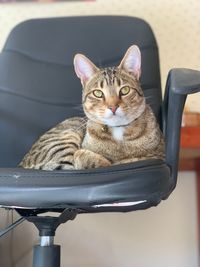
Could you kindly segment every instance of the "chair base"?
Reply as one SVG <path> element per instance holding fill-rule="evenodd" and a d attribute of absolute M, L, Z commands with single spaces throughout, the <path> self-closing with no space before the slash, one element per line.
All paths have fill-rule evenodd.
<path fill-rule="evenodd" d="M 60 267 L 60 247 L 59 245 L 55 245 L 45 246 L 36 245 L 34 246 L 33 261 L 33 267 Z"/>

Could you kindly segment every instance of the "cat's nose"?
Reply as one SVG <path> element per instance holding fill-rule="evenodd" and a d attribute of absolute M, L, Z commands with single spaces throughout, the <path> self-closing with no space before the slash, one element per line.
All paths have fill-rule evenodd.
<path fill-rule="evenodd" d="M 115 114 L 117 109 L 118 109 L 119 105 L 115 105 L 107 107 L 114 113 L 112 114 Z"/>

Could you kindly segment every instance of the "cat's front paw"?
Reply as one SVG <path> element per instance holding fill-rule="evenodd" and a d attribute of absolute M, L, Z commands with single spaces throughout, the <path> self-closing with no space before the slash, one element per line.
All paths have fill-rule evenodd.
<path fill-rule="evenodd" d="M 104 157 L 100 155 L 89 150 L 84 149 L 80 149 L 76 151 L 74 155 L 74 165 L 75 169 L 89 169 L 102 167 L 106 167 L 111 166 L 111 162 Z"/>

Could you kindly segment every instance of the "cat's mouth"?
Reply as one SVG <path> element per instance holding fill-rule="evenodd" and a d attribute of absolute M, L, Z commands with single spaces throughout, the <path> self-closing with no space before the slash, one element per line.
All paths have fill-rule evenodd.
<path fill-rule="evenodd" d="M 99 118 L 103 123 L 104 124 L 111 127 L 115 127 L 124 126 L 128 124 L 133 120 L 127 117 L 121 109 L 120 107 L 118 108 L 117 108 L 115 112 L 113 112 L 109 109 L 106 109 L 104 115 L 100 118 Z"/>
<path fill-rule="evenodd" d="M 135 120 L 136 119 L 132 117 L 134 116 L 127 116 L 123 114 L 116 114 L 118 113 L 112 114 L 105 114 L 102 116 L 103 115 L 92 114 L 85 112 L 87 117 L 91 120 L 95 122 L 96 123 L 105 125 L 109 127 L 120 127 L 126 126 Z"/>
<path fill-rule="evenodd" d="M 133 120 L 132 118 L 124 117 L 126 116 L 121 117 L 123 116 L 114 115 L 114 114 L 109 118 L 102 118 L 101 120 L 103 123 L 104 124 L 111 127 L 115 127 L 126 126 L 132 122 Z"/>

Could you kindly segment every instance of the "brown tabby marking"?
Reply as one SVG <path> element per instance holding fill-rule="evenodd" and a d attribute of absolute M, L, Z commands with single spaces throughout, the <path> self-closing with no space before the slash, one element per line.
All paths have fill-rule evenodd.
<path fill-rule="evenodd" d="M 40 137 L 37 142 L 33 145 L 31 149 L 25 156 L 19 165 L 24 168 L 42 169 L 46 170 L 63 169 L 74 169 L 73 165 L 74 161 L 74 153 L 81 148 L 81 144 L 85 133 L 85 119 L 76 117 L 78 118 L 74 118 L 68 119 L 62 122 L 55 127 L 50 130 Z"/>
<path fill-rule="evenodd" d="M 82 98 L 83 108 L 87 118 L 74 118 L 68 119 L 58 125 L 41 136 L 21 162 L 20 166 L 24 168 L 31 168 L 47 170 L 62 169 L 83 169 L 109 166 L 115 164 L 119 164 L 154 158 L 164 159 L 164 141 L 160 130 L 150 106 L 146 104 L 142 89 L 139 82 L 141 70 L 141 59 L 140 52 L 137 46 L 131 46 L 126 53 L 119 66 L 110 68 L 98 69 L 89 59 L 84 56 L 79 54 L 75 56 L 74 63 L 76 74 L 80 79 L 83 86 L 83 91 Z"/>

